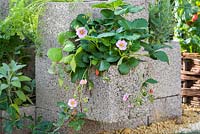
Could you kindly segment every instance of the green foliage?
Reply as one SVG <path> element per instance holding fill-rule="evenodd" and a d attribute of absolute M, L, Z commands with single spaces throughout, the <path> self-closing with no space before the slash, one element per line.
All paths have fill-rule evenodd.
<path fill-rule="evenodd" d="M 53 48 L 49 49 L 49 50 L 47 54 L 50 59 L 54 62 L 59 62 L 62 58 L 63 57 L 62 50 L 61 48 Z"/>
<path fill-rule="evenodd" d="M 151 84 L 155 84 L 159 82 L 151 78 L 149 79 L 148 79 L 144 82 L 143 83 L 141 88 L 136 98 L 133 98 L 133 104 L 139 106 L 143 105 L 146 101 L 148 101 L 153 102 L 154 100 L 154 96 L 153 94 L 154 90 L 152 89 L 148 89 L 148 85 Z"/>
<path fill-rule="evenodd" d="M 11 36 L 9 40 L 1 38 L 0 39 L 0 63 L 6 62 L 4 63 L 6 63 L 12 60 L 13 59 L 18 62 L 22 63 L 26 63 L 29 59 L 29 55 L 26 50 L 25 50 L 28 45 L 28 41 L 27 40 L 25 41 L 19 40 L 21 39 L 17 36 Z"/>
<path fill-rule="evenodd" d="M 151 36 L 149 40 L 150 42 L 154 43 L 158 43 L 162 44 L 167 41 L 171 40 L 171 38 L 173 34 L 174 30 L 175 22 L 173 11 L 174 5 L 173 7 L 173 3 L 168 0 L 158 0 L 154 3 L 149 5 L 149 28 Z"/>
<path fill-rule="evenodd" d="M 4 62 L 11 61 L 11 59 L 18 61 L 19 58 L 21 60 L 20 62 L 24 60 L 24 58 L 22 59 L 20 58 L 23 57 L 27 57 L 27 55 L 24 51 L 24 48 L 33 44 L 35 44 L 38 49 L 37 50 L 38 54 L 40 53 L 39 46 L 41 42 L 38 25 L 39 18 L 42 14 L 45 9 L 45 6 L 47 2 L 77 2 L 81 0 L 10 0 L 9 3 L 10 4 L 9 9 L 9 13 L 5 20 L 0 20 L 0 62 Z"/>
<path fill-rule="evenodd" d="M 24 115 L 22 118 L 23 121 L 27 121 L 27 119 L 30 123 L 30 125 L 26 126 L 24 126 L 22 127 L 30 130 L 32 134 L 48 134 L 53 131 L 54 125 L 53 127 L 53 122 L 49 121 L 44 121 L 42 116 L 36 117 L 38 118 L 34 120 L 32 116 L 28 116 Z"/>
<path fill-rule="evenodd" d="M 175 30 L 176 37 L 178 38 L 181 44 L 182 50 L 183 51 L 192 52 L 196 52 L 200 53 L 200 21 L 199 17 L 200 9 L 200 1 L 198 0 L 190 0 L 192 1 L 184 0 L 177 0 L 175 4 L 175 10 L 176 14 L 175 15 L 177 22 L 178 22 L 176 27 Z M 193 20 L 193 16 L 196 15 L 197 15 L 197 20 Z"/>
<path fill-rule="evenodd" d="M 62 126 L 64 126 L 65 123 L 68 122 L 68 127 L 70 127 L 74 129 L 75 131 L 79 131 L 81 129 L 85 122 L 84 119 L 87 116 L 84 113 L 80 112 L 79 112 L 75 109 L 70 109 L 70 107 L 66 104 L 63 102 L 58 102 L 57 104 L 60 109 L 60 111 L 58 115 L 58 119 L 57 122 L 54 123 L 55 128 L 53 132 L 54 133 L 58 131 Z"/>
<path fill-rule="evenodd" d="M 121 74 L 128 74 L 130 70 L 138 65 L 140 61 L 139 56 L 134 54 L 141 48 L 144 47 L 150 54 L 145 56 L 152 57 L 157 60 L 160 60 L 165 62 L 169 62 L 167 55 L 157 47 L 151 47 L 156 44 L 151 44 L 147 43 L 149 35 L 148 30 L 148 23 L 146 19 L 141 18 L 130 21 L 126 19 L 123 15 L 129 13 L 136 13 L 142 10 L 142 7 L 133 6 L 120 0 L 115 0 L 108 2 L 103 2 L 92 7 L 99 8 L 103 8 L 100 12 L 103 16 L 100 18 L 91 18 L 90 16 L 82 14 L 78 15 L 77 18 L 72 21 L 70 30 L 59 34 L 58 37 L 58 41 L 62 46 L 59 48 L 53 48 L 49 49 L 48 53 L 48 57 L 54 62 L 58 64 L 66 64 L 68 70 L 64 67 L 64 72 L 69 73 L 71 76 L 72 83 L 87 77 L 88 72 L 89 68 L 94 67 L 101 72 L 108 70 L 111 65 L 118 63 L 118 69 Z M 83 38 L 78 39 L 76 33 L 77 28 L 81 27 L 88 31 L 88 35 Z M 127 48 L 123 51 L 117 48 L 116 44 L 118 40 L 123 40 L 127 42 Z M 54 67 L 53 71 L 59 72 L 60 68 L 56 68 L 54 63 Z M 63 56 L 66 52 L 70 54 L 66 56 Z M 59 51 L 54 52 L 55 49 Z M 60 50 L 62 49 L 62 53 Z M 53 58 L 56 57 L 57 59 Z"/>
<path fill-rule="evenodd" d="M 19 106 L 21 106 L 28 103 L 29 104 L 33 104 L 30 98 L 29 98 L 32 94 L 33 93 L 33 89 L 30 85 L 31 80 L 29 77 L 25 76 L 20 72 L 19 71 L 26 65 L 21 65 L 16 63 L 15 61 L 11 61 L 11 63 L 10 64 L 2 63 L 2 66 L 0 66 L 0 110 L 4 110 L 7 111 L 8 116 L 9 117 L 5 119 L 4 126 L 4 131 L 7 133 L 12 133 L 12 128 L 15 127 L 20 128 L 21 126 L 21 121 L 20 117 Z"/>

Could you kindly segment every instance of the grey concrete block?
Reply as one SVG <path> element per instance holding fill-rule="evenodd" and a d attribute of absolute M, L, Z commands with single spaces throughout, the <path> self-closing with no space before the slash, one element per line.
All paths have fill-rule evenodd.
<path fill-rule="evenodd" d="M 156 99 L 154 103 L 149 105 L 149 112 L 150 110 L 149 119 L 149 123 L 160 121 L 163 121 L 168 119 L 172 119 L 176 118 L 181 117 L 182 113 L 182 110 L 181 105 L 182 105 L 181 101 L 181 97 L 179 94 L 178 96 L 174 96 L 160 99 Z"/>
<path fill-rule="evenodd" d="M 174 103 L 173 99 L 168 99 L 167 97 L 179 95 L 181 87 L 180 78 L 180 47 L 177 43 L 173 43 L 173 49 L 164 49 L 169 55 L 170 65 L 149 59 L 145 58 L 146 62 L 141 64 L 127 75 L 123 76 L 118 73 L 116 66 L 112 66 L 105 75 L 110 78 L 110 82 L 107 82 L 101 78 L 94 75 L 95 74 L 94 70 L 91 71 L 92 75 L 90 77 L 94 82 L 95 87 L 90 93 L 86 93 L 90 99 L 87 105 L 89 108 L 88 119 L 93 120 L 86 123 L 87 134 L 91 130 L 92 134 L 101 130 L 109 130 L 123 128 L 127 127 L 132 128 L 142 124 L 146 124 L 148 122 L 147 117 L 152 117 L 150 121 L 160 120 L 150 111 L 161 111 L 166 109 L 158 107 L 152 110 L 149 103 L 145 106 L 134 109 L 127 109 L 127 103 L 122 102 L 122 98 L 125 93 L 134 93 L 138 92 L 141 86 L 142 82 L 151 77 L 157 79 L 160 83 L 148 88 L 153 88 L 155 92 L 156 98 L 161 98 L 159 101 L 155 100 L 155 105 L 159 104 L 168 107 L 167 102 L 175 105 L 169 105 L 168 109 L 173 108 L 177 108 L 177 116 L 180 116 L 179 103 Z M 72 91 L 67 92 L 63 89 L 59 89 L 55 76 L 48 74 L 47 70 L 50 66 L 50 61 L 47 57 L 46 54 L 49 48 L 59 46 L 56 39 L 57 34 L 68 29 L 71 21 L 80 13 L 93 13 L 93 16 L 100 16 L 97 12 L 98 10 L 91 9 L 90 5 L 96 2 L 83 2 L 81 3 L 48 3 L 46 12 L 41 19 L 40 24 L 43 41 L 42 47 L 44 54 L 42 57 L 36 57 L 36 85 L 37 89 L 36 92 L 37 100 L 36 104 L 37 108 L 37 115 L 41 115 L 50 120 L 56 119 L 55 113 L 59 110 L 56 106 L 57 101 L 62 101 L 67 102 L 72 94 Z M 142 4 L 146 7 L 145 12 L 136 16 L 126 16 L 130 19 L 141 17 L 148 18 L 147 6 L 146 5 L 145 0 L 137 1 L 139 0 L 134 0 L 133 3 L 138 5 Z M 70 81 L 69 76 L 66 76 L 68 86 L 74 89 L 74 85 Z M 172 113 L 163 111 L 167 117 L 175 116 Z M 177 97 L 176 102 L 181 101 L 181 99 Z M 165 117 L 164 115 L 159 118 Z M 95 125 L 90 126 L 91 124 Z"/>
<path fill-rule="evenodd" d="M 0 20 L 5 18 L 8 14 L 9 10 L 9 0 L 0 0 Z"/>
<path fill-rule="evenodd" d="M 167 54 L 169 58 L 169 64 L 163 62 L 151 60 L 150 58 L 148 61 L 148 65 L 149 75 L 153 78 L 157 80 L 158 80 L 158 84 L 153 85 L 150 87 L 154 90 L 155 96 L 156 98 L 165 97 L 176 95 L 178 95 L 180 94 L 181 84 L 181 78 L 180 80 L 181 74 L 181 55 L 180 46 L 178 42 L 174 41 L 171 42 L 166 44 L 169 45 L 173 48 L 172 49 L 168 48 L 163 49 Z"/>
<path fill-rule="evenodd" d="M 82 134 L 94 134 L 99 133 L 106 130 L 109 131 L 116 130 L 124 128 L 136 128 L 138 126 L 142 125 L 146 125 L 146 117 L 144 116 L 140 116 L 142 117 L 137 116 L 137 118 L 131 119 L 124 121 L 113 123 L 108 123 L 102 122 L 91 120 L 86 119 L 83 128 L 77 133 Z M 46 120 L 50 121 L 54 121 L 58 118 L 54 115 L 57 115 L 57 113 L 53 111 L 47 109 L 37 108 L 37 115 L 43 115 L 43 119 Z M 66 122 L 65 126 L 58 131 L 62 134 L 75 134 L 75 131 L 74 131 L 70 128 L 67 127 L 67 123 Z M 44 114 L 45 112 L 45 116 Z"/>
<path fill-rule="evenodd" d="M 149 103 L 144 106 L 133 109 L 128 110 L 129 118 L 125 121 L 121 121 L 113 123 L 103 122 L 91 120 L 85 120 L 85 124 L 81 131 L 80 130 L 79 134 L 94 134 L 99 133 L 106 130 L 107 131 L 117 130 L 125 128 L 132 128 L 132 129 L 142 125 L 147 125 L 147 124 L 168 119 L 173 119 L 181 116 L 182 112 L 181 105 L 180 96 L 175 96 L 171 97 L 165 98 L 155 100 L 154 103 Z M 47 109 L 37 108 L 37 114 L 40 115 L 44 115 L 44 119 L 46 120 L 55 121 L 57 118 L 57 112 L 53 111 Z M 68 129 L 65 125 L 60 131 L 61 134 L 74 134 L 75 132 L 69 128 Z M 132 114 L 130 114 L 131 112 L 132 110 Z M 176 104 L 178 105 L 173 105 Z"/>
<path fill-rule="evenodd" d="M 84 3 L 50 3 L 47 5 L 46 14 L 42 17 L 41 26 L 43 38 L 43 43 L 42 45 L 44 54 L 46 54 L 49 48 L 52 47 L 58 46 L 57 42 L 56 37 L 58 33 L 64 31 L 69 28 L 70 23 L 78 14 L 83 13 L 89 13 L 93 12 L 93 17 L 99 16 L 98 11 L 97 9 L 91 9 L 91 5 L 95 3 L 96 2 L 88 2 Z M 60 100 L 64 100 L 66 102 L 68 98 L 69 100 L 70 93 L 66 94 L 64 90 L 62 90 L 58 91 L 59 87 L 58 87 L 56 78 L 51 75 L 47 73 L 48 67 L 50 67 L 50 60 L 45 56 L 42 57 L 37 57 L 36 60 L 36 68 L 37 98 L 37 106 L 55 110 L 55 111 L 59 110 L 55 107 L 56 102 Z M 102 121 L 103 120 L 107 120 L 117 122 L 119 119 L 114 120 L 115 116 L 119 116 L 118 115 L 114 113 L 109 116 L 103 113 L 107 113 L 108 111 L 103 112 L 103 110 L 98 113 L 92 112 L 91 113 L 91 117 L 94 119 Z M 103 97 L 107 100 L 107 98 L 115 97 L 113 96 L 109 96 L 108 91 L 103 92 L 104 88 L 99 85 L 101 84 L 96 84 L 99 88 L 103 89 L 98 93 L 94 93 L 94 97 L 96 95 L 108 95 Z M 143 6 L 144 2 L 143 0 L 141 1 L 135 1 L 134 4 L 138 5 L 142 4 Z M 101 105 L 102 107 L 103 108 L 107 108 L 107 110 L 113 111 L 113 109 L 109 110 L 105 104 L 105 106 Z M 141 14 L 145 15 L 143 16 L 148 16 L 147 12 Z M 135 18 L 142 17 L 140 16 L 135 16 L 131 19 Z M 68 81 L 70 87 L 74 86 Z M 76 7 L 85 7 L 83 8 L 79 8 L 79 10 L 78 11 Z M 113 91 L 111 86 L 109 91 Z M 120 117 L 121 119 L 125 116 L 121 115 Z M 120 98 L 123 94 L 119 94 Z M 121 75 L 116 75 L 121 78 Z M 115 110 L 120 109 L 121 109 L 121 107 L 120 107 Z M 91 108 L 95 111 L 97 110 L 93 108 Z M 115 82 L 116 85 L 119 82 Z M 128 86 L 128 83 L 124 84 Z M 91 106 L 93 102 L 90 102 Z M 128 76 L 126 80 L 130 79 L 128 78 Z M 97 98 L 93 100 L 98 100 Z M 139 79 L 137 78 L 132 78 L 135 79 Z M 135 86 L 133 87 L 137 87 L 139 86 Z M 95 103 L 99 103 L 97 102 L 95 101 Z M 93 114 L 94 113 L 94 116 L 92 116 Z M 115 74 L 110 74 L 113 75 Z"/>

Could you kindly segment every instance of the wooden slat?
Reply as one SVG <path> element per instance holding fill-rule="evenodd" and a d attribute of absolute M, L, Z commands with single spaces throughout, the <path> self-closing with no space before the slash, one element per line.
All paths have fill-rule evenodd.
<path fill-rule="evenodd" d="M 200 90 L 188 88 L 182 88 L 181 93 L 182 96 L 187 96 L 200 97 Z"/>
<path fill-rule="evenodd" d="M 195 75 L 200 76 L 200 73 L 196 73 L 191 71 L 185 71 L 181 70 L 181 74 L 190 75 Z"/>
<path fill-rule="evenodd" d="M 181 79 L 184 80 L 200 80 L 200 76 L 195 76 L 185 75 L 181 75 Z"/>

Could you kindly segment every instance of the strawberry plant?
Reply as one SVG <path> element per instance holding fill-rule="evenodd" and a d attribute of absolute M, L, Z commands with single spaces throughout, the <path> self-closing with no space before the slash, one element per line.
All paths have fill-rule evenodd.
<path fill-rule="evenodd" d="M 101 9 L 100 11 L 101 17 L 95 18 L 85 14 L 80 14 L 71 22 L 69 30 L 63 32 L 58 35 L 58 42 L 61 44 L 58 47 L 49 49 L 47 54 L 52 63 L 52 64 L 48 72 L 59 76 L 58 82 L 61 87 L 66 86 L 65 81 L 66 75 L 71 76 L 71 82 L 78 84 L 73 95 L 69 100 L 68 105 L 71 109 L 77 109 L 77 107 L 80 107 L 80 112 L 87 112 L 87 108 L 82 108 L 82 103 L 87 103 L 89 98 L 87 97 L 83 97 L 83 89 L 89 87 L 89 90 L 94 86 L 92 81 L 89 79 L 90 73 L 92 68 L 96 70 L 95 73 L 97 76 L 101 76 L 104 72 L 109 70 L 110 66 L 115 65 L 118 67 L 118 70 L 121 75 L 127 75 L 132 69 L 137 67 L 142 61 L 140 58 L 144 56 L 149 57 L 155 60 L 158 60 L 169 63 L 169 59 L 165 52 L 160 50 L 162 48 L 167 46 L 160 45 L 149 42 L 149 37 L 151 36 L 149 33 L 147 20 L 143 18 L 140 18 L 132 20 L 128 20 L 125 16 L 129 13 L 133 14 L 142 11 L 143 7 L 138 6 L 134 6 L 125 2 L 122 0 L 114 0 L 107 2 L 103 2 L 99 4 L 94 5 L 91 7 Z M 141 96 L 135 100 L 141 104 L 146 96 L 149 100 L 153 100 L 152 89 L 148 93 L 146 85 L 148 83 L 157 83 L 157 81 L 150 79 L 142 86 L 141 95 Z M 73 123 L 69 120 L 69 124 L 76 126 L 82 126 L 82 121 L 77 121 Z M 127 100 L 130 95 L 126 95 L 124 98 Z M 145 53 L 137 53 L 142 50 Z M 75 112 L 75 115 L 78 115 L 78 112 Z M 67 114 L 66 118 L 69 119 Z"/>
<path fill-rule="evenodd" d="M 180 40 L 182 51 L 193 52 L 200 52 L 200 20 L 199 16 L 200 10 L 200 1 L 198 0 L 190 0 L 192 1 L 184 0 L 177 0 L 175 3 L 175 9 L 176 13 L 175 16 L 178 22 L 176 27 L 175 30 L 176 37 Z"/>

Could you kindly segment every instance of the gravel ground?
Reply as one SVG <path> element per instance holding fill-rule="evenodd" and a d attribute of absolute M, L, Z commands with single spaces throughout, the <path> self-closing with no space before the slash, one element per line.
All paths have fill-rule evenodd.
<path fill-rule="evenodd" d="M 198 123 L 189 124 L 187 128 L 180 128 L 180 130 L 178 132 L 182 134 L 187 133 L 195 133 L 200 134 L 200 122 L 196 122 Z"/>
<path fill-rule="evenodd" d="M 193 108 L 189 106 L 183 105 L 183 111 L 182 118 L 169 120 L 161 122 L 151 124 L 150 126 L 142 126 L 135 129 L 131 129 L 127 128 L 110 132 L 103 132 L 99 134 L 200 134 L 200 108 Z"/>

